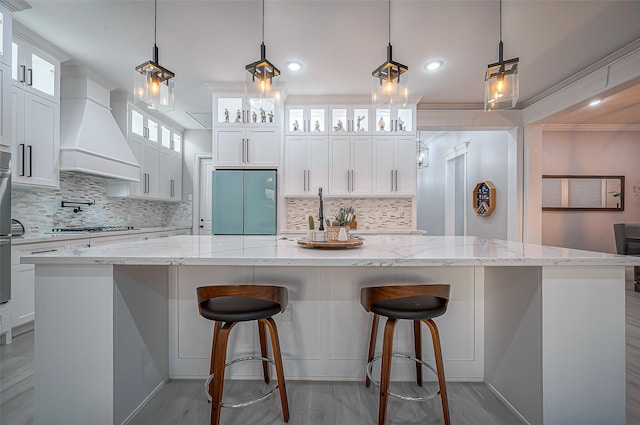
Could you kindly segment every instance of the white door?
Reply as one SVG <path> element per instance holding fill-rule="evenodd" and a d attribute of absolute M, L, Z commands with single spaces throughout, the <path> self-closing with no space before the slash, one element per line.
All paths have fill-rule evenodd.
<path fill-rule="evenodd" d="M 317 194 L 320 187 L 324 190 L 328 189 L 329 177 L 329 142 L 327 136 L 309 136 L 308 141 L 307 194 Z"/>
<path fill-rule="evenodd" d="M 199 174 L 198 181 L 199 190 L 197 194 L 198 198 L 198 234 L 203 235 L 211 235 L 212 229 L 212 174 L 214 170 L 213 162 L 211 158 L 199 158 L 198 165 Z"/>
<path fill-rule="evenodd" d="M 285 194 L 290 195 L 298 195 L 306 193 L 308 184 L 307 177 L 307 136 L 287 136 L 285 143 L 284 179 Z"/>
<path fill-rule="evenodd" d="M 215 131 L 215 164 L 222 166 L 233 166 L 244 165 L 245 133 L 245 129 L 229 128 L 222 128 Z"/>
<path fill-rule="evenodd" d="M 372 191 L 372 182 L 373 176 L 372 172 L 373 162 L 373 149 L 371 137 L 367 136 L 352 136 L 352 163 L 353 165 L 351 177 L 351 194 L 370 194 Z"/>
<path fill-rule="evenodd" d="M 247 152 L 245 160 L 247 165 L 255 165 L 259 166 L 266 165 L 278 165 L 279 161 L 279 151 L 278 146 L 277 133 L 275 129 L 269 128 L 267 129 L 258 128 L 247 130 Z"/>
<path fill-rule="evenodd" d="M 417 177 L 416 140 L 414 136 L 406 137 L 395 137 L 395 157 L 396 161 L 395 168 L 395 176 L 396 180 L 394 187 L 394 193 L 406 195 L 415 196 L 417 183 Z"/>
<path fill-rule="evenodd" d="M 351 140 L 350 136 L 331 136 L 329 147 L 330 162 L 329 167 L 329 185 L 327 194 L 334 195 L 342 195 L 349 194 L 351 187 Z"/>

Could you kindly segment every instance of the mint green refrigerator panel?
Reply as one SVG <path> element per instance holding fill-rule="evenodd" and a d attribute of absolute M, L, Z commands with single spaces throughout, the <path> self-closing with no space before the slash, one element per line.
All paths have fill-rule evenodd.
<path fill-rule="evenodd" d="M 271 170 L 253 170 L 244 172 L 244 234 L 263 235 L 271 235 L 276 234 L 276 172 Z"/>
<path fill-rule="evenodd" d="M 213 172 L 212 193 L 212 234 L 243 234 L 243 172 L 235 170 L 219 170 Z"/>

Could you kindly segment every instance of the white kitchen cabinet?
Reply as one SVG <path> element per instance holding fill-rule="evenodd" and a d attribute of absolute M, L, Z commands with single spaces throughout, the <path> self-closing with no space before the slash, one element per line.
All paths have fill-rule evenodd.
<path fill-rule="evenodd" d="M 329 181 L 327 194 L 332 196 L 341 195 L 370 195 L 372 192 L 372 181 L 373 151 L 372 140 L 370 136 L 330 136 L 329 143 Z"/>
<path fill-rule="evenodd" d="M 128 139 L 133 140 L 150 141 L 148 142 L 158 143 L 160 139 L 160 124 L 156 118 L 142 112 L 130 104 L 129 111 L 129 126 Z"/>
<path fill-rule="evenodd" d="M 159 162 L 160 158 L 159 154 L 160 150 L 159 146 L 155 143 L 134 139 L 130 139 L 129 145 L 136 159 L 140 165 L 140 182 L 134 182 L 111 181 L 107 182 L 107 195 L 117 197 L 159 198 L 159 194 L 158 190 L 161 178 L 159 174 L 160 168 Z"/>
<path fill-rule="evenodd" d="M 11 106 L 12 100 L 10 88 L 11 87 L 10 74 L 10 65 L 0 63 L 0 144 L 9 148 L 13 147 L 13 143 L 12 134 L 10 130 L 11 128 L 12 113 Z"/>
<path fill-rule="evenodd" d="M 26 91 L 44 98 L 59 104 L 60 102 L 60 62 L 49 54 L 36 47 L 22 38 L 18 34 L 13 35 L 11 54 L 12 74 L 13 85 Z"/>
<path fill-rule="evenodd" d="M 280 163 L 280 141 L 278 129 L 273 127 L 223 127 L 213 130 L 214 164 L 219 167 L 231 166 L 238 167 L 250 167 L 254 166 L 258 167 L 271 166 L 277 167 Z"/>
<path fill-rule="evenodd" d="M 0 4 L 0 62 L 9 66 L 11 66 L 12 49 L 11 43 L 13 38 L 12 33 L 13 24 L 11 11 L 6 8 L 3 4 Z"/>
<path fill-rule="evenodd" d="M 331 106 L 329 109 L 329 118 L 330 120 L 329 133 L 334 135 L 353 134 L 357 134 L 361 135 L 366 134 L 373 130 L 373 124 L 371 118 L 371 111 L 370 107 L 364 106 Z"/>
<path fill-rule="evenodd" d="M 173 152 L 180 153 L 182 152 L 182 136 L 180 132 L 172 128 L 165 124 L 161 123 L 160 126 L 160 142 L 161 146 Z"/>
<path fill-rule="evenodd" d="M 416 192 L 416 141 L 414 136 L 394 136 L 388 135 L 386 136 L 373 136 L 373 143 L 374 148 L 373 157 L 373 166 L 374 170 L 373 187 L 373 193 L 377 195 L 396 196 L 415 196 Z"/>
<path fill-rule="evenodd" d="M 181 180 L 182 172 L 182 156 L 173 152 L 162 150 L 159 153 L 159 184 L 158 193 L 160 198 L 176 200 L 177 201 L 181 200 L 182 194 Z"/>
<path fill-rule="evenodd" d="M 396 105 L 392 106 L 383 106 L 375 108 L 375 120 L 372 124 L 376 135 L 390 134 L 401 135 L 410 135 L 416 133 L 416 109 L 415 105 L 409 106 L 403 106 Z"/>
<path fill-rule="evenodd" d="M 327 133 L 329 123 L 327 117 L 328 108 L 325 106 L 288 106 L 286 110 L 286 134 L 290 135 L 313 134 L 317 135 Z"/>
<path fill-rule="evenodd" d="M 14 136 L 13 157 L 13 171 L 12 175 L 14 184 L 53 187 L 58 187 L 59 183 L 60 109 L 58 104 L 12 85 L 11 90 L 11 125 Z"/>
<path fill-rule="evenodd" d="M 329 141 L 327 136 L 286 136 L 285 143 L 284 184 L 285 196 L 299 196 L 310 195 L 317 196 L 319 187 L 326 191 L 328 189 L 329 151 Z"/>
<path fill-rule="evenodd" d="M 20 257 L 24 255 L 30 255 L 40 253 L 58 251 L 66 249 L 67 245 L 65 241 L 56 241 L 52 242 L 38 243 L 24 245 L 17 245 L 12 248 L 11 289 L 11 326 L 14 328 L 32 322 L 35 318 L 35 302 L 34 298 L 35 284 L 35 265 L 31 264 L 20 264 Z"/>

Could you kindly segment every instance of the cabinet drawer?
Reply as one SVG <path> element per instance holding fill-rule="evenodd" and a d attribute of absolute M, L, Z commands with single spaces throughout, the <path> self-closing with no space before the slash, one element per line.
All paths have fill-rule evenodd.
<path fill-rule="evenodd" d="M 14 246 L 12 248 L 12 264 L 20 264 L 20 256 L 32 255 L 41 253 L 50 252 L 61 251 L 67 249 L 67 242 L 63 241 L 56 241 L 52 242 L 48 242 L 29 244 Z"/>

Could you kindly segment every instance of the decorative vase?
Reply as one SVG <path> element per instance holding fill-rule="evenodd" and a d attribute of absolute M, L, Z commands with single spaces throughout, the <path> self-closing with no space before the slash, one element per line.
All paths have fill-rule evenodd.
<path fill-rule="evenodd" d="M 340 226 L 326 226 L 327 236 L 327 240 L 330 241 L 337 241 L 338 239 L 339 234 L 340 230 Z"/>
<path fill-rule="evenodd" d="M 340 241 L 344 242 L 348 240 L 348 236 L 347 227 L 340 227 L 338 237 L 338 241 Z"/>

